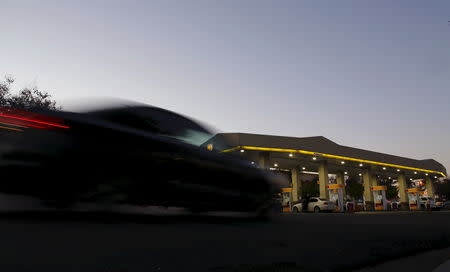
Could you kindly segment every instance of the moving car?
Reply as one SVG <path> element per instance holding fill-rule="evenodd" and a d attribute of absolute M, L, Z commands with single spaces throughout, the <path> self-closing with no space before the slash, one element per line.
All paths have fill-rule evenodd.
<path fill-rule="evenodd" d="M 336 209 L 336 205 L 332 202 L 327 199 L 322 198 L 318 197 L 313 197 L 309 199 L 309 202 L 307 207 L 307 211 L 310 212 L 314 212 L 316 213 L 324 211 L 329 212 L 333 211 Z M 303 211 L 302 204 L 303 203 L 298 203 L 294 205 L 293 204 L 292 211 L 295 212 L 299 212 Z"/>
<path fill-rule="evenodd" d="M 93 202 L 147 206 L 185 207 L 193 211 L 231 211 L 264 213 L 269 208 L 273 193 L 279 189 L 271 176 L 248 162 L 230 155 L 211 151 L 200 145 L 212 136 L 208 130 L 196 122 L 173 112 L 152 106 L 133 105 L 112 107 L 83 113 L 51 111 L 28 112 L 5 108 L 0 109 L 0 170 L 2 174 L 0 193 L 12 195 L 22 195 L 36 197 L 47 206 L 59 208 L 68 208 L 76 202 Z"/>

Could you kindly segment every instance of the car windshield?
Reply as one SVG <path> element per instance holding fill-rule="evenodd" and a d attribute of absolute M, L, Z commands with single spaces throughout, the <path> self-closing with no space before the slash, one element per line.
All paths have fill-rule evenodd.
<path fill-rule="evenodd" d="M 191 120 L 180 115 L 158 108 L 146 108 L 138 111 L 140 116 L 147 122 L 148 126 L 157 131 L 157 133 L 166 136 L 177 139 L 188 144 L 199 146 L 212 137 L 213 135 L 203 127 Z"/>
<path fill-rule="evenodd" d="M 318 198 L 322 201 L 327 201 L 327 199 L 323 198 Z"/>
<path fill-rule="evenodd" d="M 181 115 L 162 109 L 154 107 L 126 107 L 122 108 L 92 112 L 89 113 L 99 116 L 104 119 L 136 129 L 143 130 L 147 132 L 154 133 L 179 140 L 192 145 L 199 146 L 212 137 L 212 133 L 197 123 Z"/>

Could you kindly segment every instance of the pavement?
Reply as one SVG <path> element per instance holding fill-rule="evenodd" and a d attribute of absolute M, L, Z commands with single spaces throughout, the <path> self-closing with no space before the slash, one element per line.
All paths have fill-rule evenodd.
<path fill-rule="evenodd" d="M 423 253 L 420 253 L 402 258 L 389 261 L 373 266 L 367 267 L 357 271 L 358 272 L 375 272 L 398 271 L 423 271 L 442 272 L 446 272 L 450 271 L 450 246 L 449 248 L 427 251 Z"/>
<path fill-rule="evenodd" d="M 339 214 L 276 214 L 269 222 L 246 219 L 194 216 L 157 216 L 115 215 L 99 213 L 80 214 L 74 213 L 39 212 L 35 213 L 10 213 L 0 215 L 0 271 L 94 271 L 99 272 L 166 271 L 354 271 L 373 268 L 394 261 L 404 260 L 403 268 L 422 254 L 444 250 L 450 246 L 450 212 L 410 212 Z M 432 271 L 447 260 L 443 252 L 443 257 L 428 266 L 429 270 L 411 268 L 398 271 Z"/>

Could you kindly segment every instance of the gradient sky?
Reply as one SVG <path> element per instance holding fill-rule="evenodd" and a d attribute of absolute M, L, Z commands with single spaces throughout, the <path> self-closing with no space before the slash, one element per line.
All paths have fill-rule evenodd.
<path fill-rule="evenodd" d="M 170 109 L 206 122 L 224 132 L 245 132 L 303 137 L 322 135 L 340 144 L 419 159 L 434 158 L 450 169 L 450 7 L 450 1 L 380 1 L 261 1 L 184 1 L 34 1 L 0 0 L 0 75 L 14 75 L 18 88 L 35 85 L 53 94 L 55 99 L 64 106 L 75 98 L 116 97 L 139 101 Z"/>

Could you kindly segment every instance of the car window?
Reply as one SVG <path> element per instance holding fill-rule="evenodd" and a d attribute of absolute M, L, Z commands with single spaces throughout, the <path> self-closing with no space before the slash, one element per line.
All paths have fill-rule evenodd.
<path fill-rule="evenodd" d="M 329 201 L 327 199 L 323 198 L 318 198 L 322 201 Z"/>
<path fill-rule="evenodd" d="M 199 146 L 212 137 L 212 134 L 196 123 L 180 115 L 161 109 L 148 107 L 133 111 L 146 122 L 151 130 L 156 130 L 158 134 L 174 138 L 186 143 Z"/>
<path fill-rule="evenodd" d="M 313 199 L 310 200 L 310 202 L 318 202 L 318 200 L 313 198 Z"/>
<path fill-rule="evenodd" d="M 141 118 L 129 112 L 123 111 L 113 111 L 102 115 L 103 118 L 109 121 L 123 125 L 125 125 L 135 129 L 145 130 L 146 131 L 154 133 L 158 131 L 157 127 L 150 124 Z"/>
<path fill-rule="evenodd" d="M 177 139 L 183 142 L 194 145 L 199 146 L 212 137 L 212 134 L 204 128 L 193 121 L 180 115 L 162 109 L 150 107 L 137 107 L 135 108 L 128 108 L 97 112 L 96 114 L 107 120 L 123 125 L 148 132 L 153 133 Z"/>

